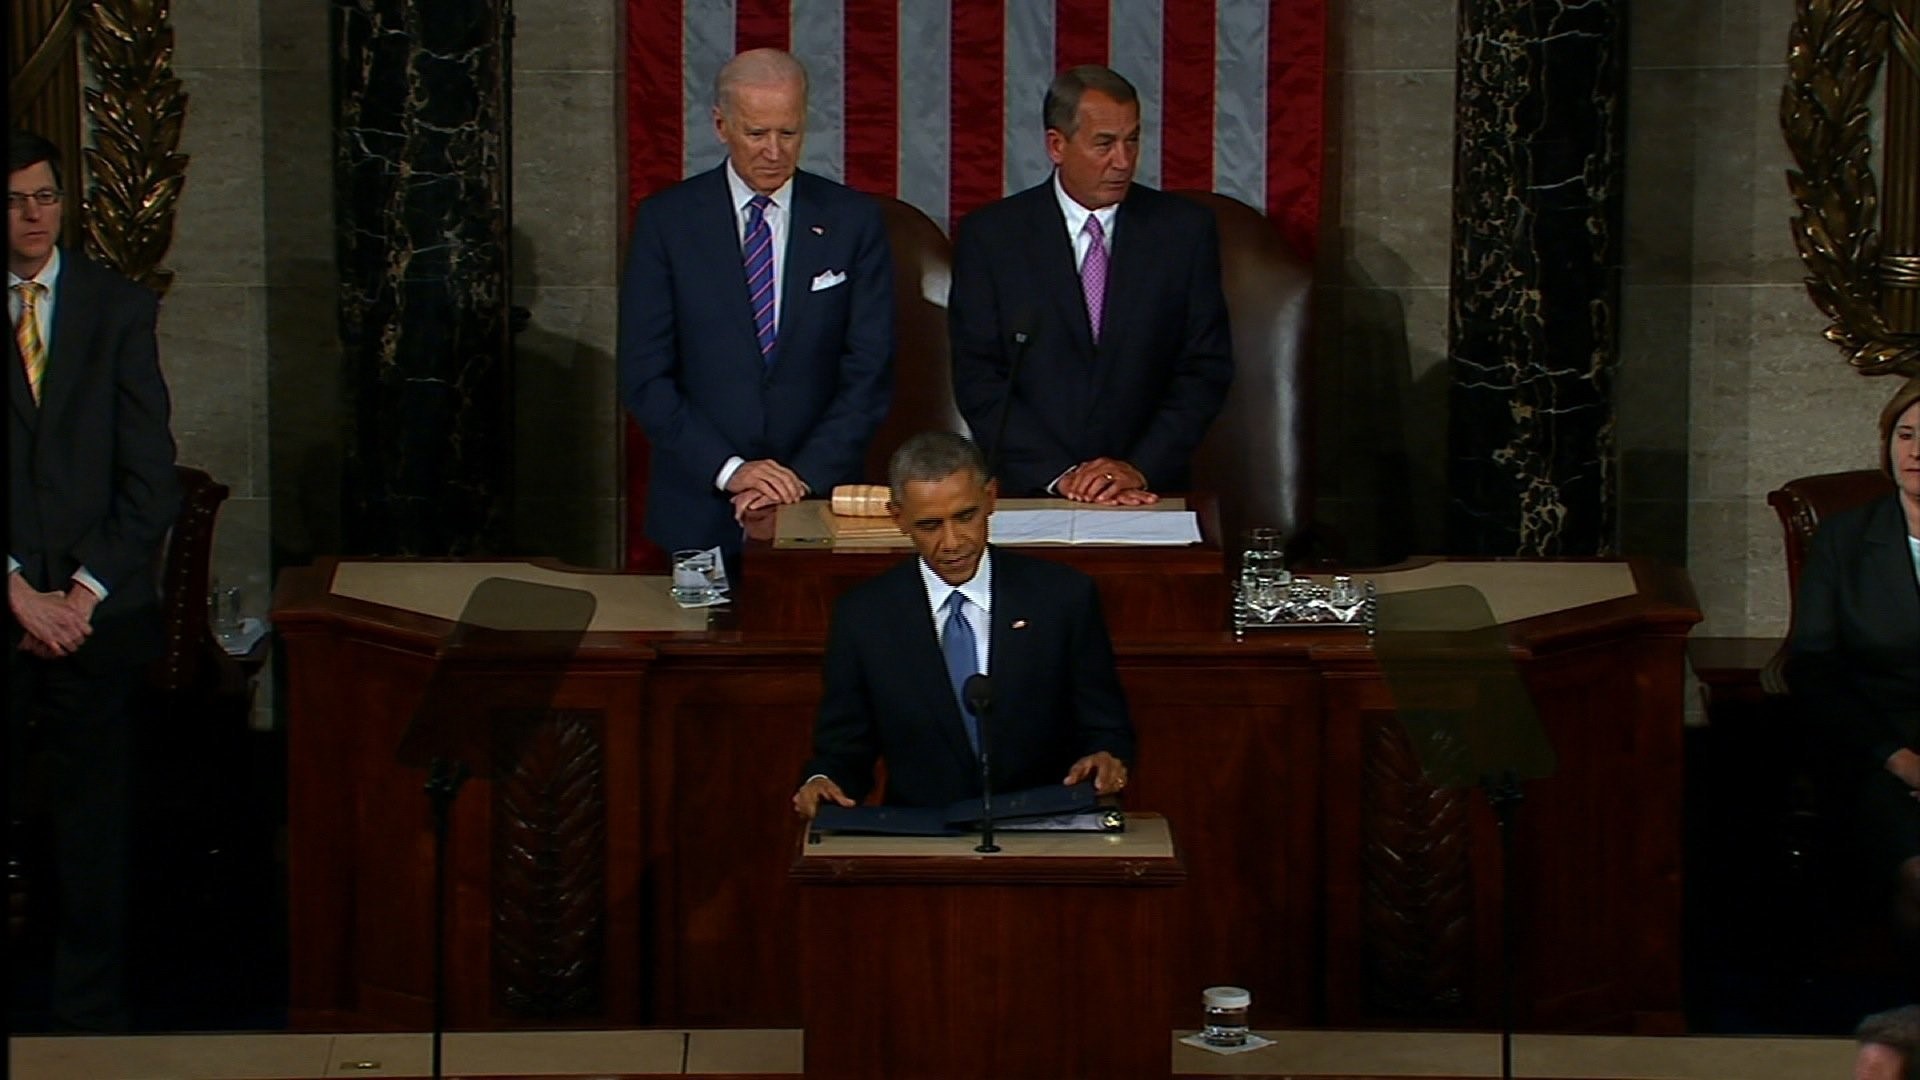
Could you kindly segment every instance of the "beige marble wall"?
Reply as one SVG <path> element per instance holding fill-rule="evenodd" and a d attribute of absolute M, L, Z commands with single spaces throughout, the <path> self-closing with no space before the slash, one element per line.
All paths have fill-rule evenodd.
<path fill-rule="evenodd" d="M 1684 532 L 1685 558 L 1707 620 L 1696 634 L 1770 636 L 1785 632 L 1788 602 L 1780 530 L 1765 494 L 1794 476 L 1871 465 L 1874 417 L 1892 385 L 1854 376 L 1820 334 L 1826 322 L 1807 297 L 1788 226 L 1792 205 L 1783 180 L 1789 160 L 1777 118 L 1792 5 L 1764 0 L 1721 0 L 1683 5 L 1634 5 L 1628 193 L 1627 321 L 1622 380 L 1623 493 L 1629 530 Z M 1678 477 L 1685 475 L 1684 519 L 1679 518 Z"/>
<path fill-rule="evenodd" d="M 1787 224 L 1791 206 L 1782 177 L 1788 161 L 1776 118 L 1792 4 L 1767 0 L 1704 0 L 1690 4 L 1631 4 L 1623 328 L 1618 388 L 1622 550 L 1687 564 L 1707 617 L 1701 634 L 1770 635 L 1784 631 L 1787 606 L 1779 529 L 1764 496 L 1787 478 L 1870 463 L 1872 419 L 1891 386 L 1853 376 L 1820 337 L 1824 320 L 1806 297 Z M 1316 394 L 1318 513 L 1344 536 L 1358 559 L 1437 549 L 1441 534 L 1446 412 L 1445 364 L 1455 6 L 1450 0 L 1359 0 L 1330 10 L 1332 107 Z"/>
<path fill-rule="evenodd" d="M 513 302 L 530 310 L 532 321 L 516 341 L 517 455 L 514 542 L 523 551 L 554 555 L 579 565 L 616 567 L 621 513 L 618 435 L 621 429 L 614 370 L 619 232 L 624 216 L 619 155 L 623 141 L 619 107 L 617 0 L 516 0 L 517 30 L 513 60 L 513 181 L 514 267 Z"/>
<path fill-rule="evenodd" d="M 1368 562 L 1440 549 L 1443 526 L 1447 389 L 1445 369 L 1450 236 L 1455 22 L 1454 0 L 1355 0 L 1329 6 L 1329 130 L 1322 243 L 1315 398 L 1316 517 L 1344 538 L 1349 559 Z"/>
<path fill-rule="evenodd" d="M 246 614 L 262 615 L 268 606 L 270 486 L 268 445 L 265 242 L 260 149 L 264 121 L 259 92 L 261 57 L 257 12 L 252 5 L 209 0 L 175 0 L 172 7 L 176 46 L 175 69 L 190 99 L 180 147 L 191 159 L 178 208 L 174 242 L 166 261 L 177 275 L 162 308 L 159 327 L 161 358 L 173 399 L 173 425 L 181 463 L 205 469 L 232 491 L 218 518 L 213 572 L 222 584 L 242 586 Z"/>

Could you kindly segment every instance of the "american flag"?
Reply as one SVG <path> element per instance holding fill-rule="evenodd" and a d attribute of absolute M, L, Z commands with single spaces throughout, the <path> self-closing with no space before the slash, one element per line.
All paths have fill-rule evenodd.
<path fill-rule="evenodd" d="M 626 91 L 630 203 L 721 161 L 710 118 L 712 78 L 725 59 L 746 48 L 775 47 L 791 50 L 809 70 L 811 91 L 803 168 L 871 193 L 888 194 L 915 205 L 947 231 L 972 208 L 1045 180 L 1049 171 L 1040 116 L 1045 87 L 1056 71 L 1079 63 L 1106 63 L 1135 84 L 1142 98 L 1143 148 L 1136 179 L 1155 187 L 1211 189 L 1265 210 L 1298 251 L 1311 254 L 1319 215 L 1325 55 L 1325 0 L 627 0 Z"/>

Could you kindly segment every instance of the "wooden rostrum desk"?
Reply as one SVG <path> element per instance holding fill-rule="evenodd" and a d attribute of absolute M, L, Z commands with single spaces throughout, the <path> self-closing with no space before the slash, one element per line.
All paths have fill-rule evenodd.
<path fill-rule="evenodd" d="M 808 751 L 824 638 L 821 626 L 740 628 L 728 619 L 646 631 L 628 629 L 664 598 L 665 581 L 526 564 L 368 563 L 329 559 L 282 574 L 273 615 L 288 661 L 291 1022 L 304 1029 L 422 1029 L 429 1022 L 431 835 L 421 773 L 395 765 L 395 745 L 420 699 L 463 589 L 487 573 L 544 577 L 604 593 L 596 624 L 547 701 L 516 701 L 527 680 L 509 647 L 472 672 L 502 709 L 519 708 L 518 768 L 459 795 L 450 846 L 449 1017 L 459 1029 L 665 1025 L 792 1028 L 803 1020 L 791 794 Z M 1219 551 L 1046 549 L 1099 579 L 1139 740 L 1126 802 L 1174 822 L 1187 875 L 1170 917 L 1168 1028 L 1192 1026 L 1200 989 L 1221 982 L 1251 989 L 1257 1026 L 1493 1026 L 1497 1007 L 1500 870 L 1495 822 L 1478 793 L 1436 792 L 1422 783 L 1365 636 L 1345 631 L 1232 635 L 1224 627 L 1224 585 L 1136 591 L 1170 563 L 1221 565 Z M 1438 562 L 1378 579 L 1417 586 L 1469 580 L 1487 593 L 1560 760 L 1556 777 L 1528 785 L 1517 834 L 1521 1027 L 1525 1029 L 1672 1031 L 1681 1025 L 1681 746 L 1684 636 L 1699 615 L 1684 576 L 1646 563 Z M 844 586 L 855 555 L 749 548 L 740 606 L 753 611 L 757 560 L 777 558 L 794 595 Z M 1163 614 L 1162 604 L 1220 602 L 1207 624 L 1193 608 Z"/>

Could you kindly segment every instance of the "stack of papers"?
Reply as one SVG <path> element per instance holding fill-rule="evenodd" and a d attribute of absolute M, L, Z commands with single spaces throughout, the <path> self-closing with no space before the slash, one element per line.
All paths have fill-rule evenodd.
<path fill-rule="evenodd" d="M 990 519 L 990 541 L 1006 545 L 1054 543 L 1182 546 L 1202 541 L 1195 512 L 1115 509 L 1086 510 L 1073 509 L 999 510 Z"/>

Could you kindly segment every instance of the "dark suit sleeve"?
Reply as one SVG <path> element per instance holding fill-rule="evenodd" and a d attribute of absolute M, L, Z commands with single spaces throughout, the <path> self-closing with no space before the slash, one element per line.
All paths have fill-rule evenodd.
<path fill-rule="evenodd" d="M 667 454 L 710 484 L 735 451 L 716 425 L 683 394 L 677 372 L 680 350 L 677 334 L 675 285 L 662 212 L 651 199 L 637 209 L 619 301 L 618 360 L 621 397 L 627 409 L 645 432 L 655 452 Z"/>
<path fill-rule="evenodd" d="M 836 477 L 859 476 L 867 447 L 891 406 L 895 310 L 891 251 L 877 203 L 863 196 L 848 194 L 858 211 L 849 215 L 856 222 L 859 233 L 848 283 L 851 303 L 838 370 L 838 384 L 830 404 L 791 461 L 783 463 L 799 474 L 814 494 L 824 496 Z"/>
<path fill-rule="evenodd" d="M 1007 246 L 1021 243 L 1021 239 L 1001 236 L 993 223 L 969 217 L 957 230 L 949 305 L 950 345 L 955 401 L 975 440 L 996 463 L 1008 496 L 1019 496 L 1040 491 L 1078 461 L 1069 447 L 1048 436 L 1049 427 L 1030 416 L 1010 415 L 1005 426 L 1007 446 L 993 446 L 1000 431 L 1001 411 L 1008 398 L 1014 331 L 1022 331 L 1037 337 L 1039 326 L 1012 324 L 1039 318 L 1041 297 L 1000 297 L 993 270 L 994 257 L 1008 258 Z M 1027 404 L 1016 400 L 1011 406 L 1014 413 L 1027 411 Z"/>
<path fill-rule="evenodd" d="M 1122 456 L 1144 474 L 1150 487 L 1163 487 L 1168 476 L 1186 476 L 1193 455 L 1223 405 L 1233 374 L 1231 334 L 1221 278 L 1220 247 L 1217 227 L 1211 213 L 1205 212 L 1199 223 L 1197 245 L 1184 279 L 1166 283 L 1176 294 L 1163 302 L 1182 305 L 1185 312 L 1184 344 L 1178 356 L 1171 358 L 1173 369 L 1161 404 L 1134 444 Z"/>
<path fill-rule="evenodd" d="M 114 475 L 112 501 L 108 514 L 86 531 L 72 552 L 75 560 L 112 592 L 122 581 L 151 570 L 156 553 L 178 512 L 179 488 L 174 468 L 175 448 L 169 425 L 170 399 L 159 367 L 155 331 L 158 300 L 150 291 L 130 283 L 121 283 L 113 290 L 100 332 L 108 337 L 100 345 L 114 366 Z"/>
<path fill-rule="evenodd" d="M 823 692 L 814 728 L 813 753 L 801 774 L 801 783 L 813 775 L 827 775 L 855 802 L 863 800 L 870 791 L 879 750 L 878 735 L 868 693 L 869 684 L 858 642 L 861 632 L 859 617 L 844 600 L 834 611 L 823 667 Z"/>
<path fill-rule="evenodd" d="M 1833 733 L 1849 761 L 1857 765 L 1879 767 L 1903 745 L 1896 725 L 1860 688 L 1853 665 L 1845 652 L 1842 626 L 1841 581 L 1848 564 L 1840 531 L 1830 526 L 1820 529 L 1813 539 L 1796 597 L 1786 676 L 1789 686 L 1820 731 Z"/>
<path fill-rule="evenodd" d="M 1134 738 L 1125 697 L 1117 676 L 1114 654 L 1095 585 L 1090 578 L 1079 577 L 1073 603 L 1072 638 L 1069 651 L 1073 668 L 1071 675 L 1078 755 L 1083 756 L 1104 750 L 1131 764 L 1134 754 Z"/>

